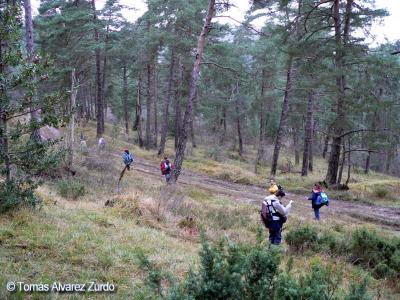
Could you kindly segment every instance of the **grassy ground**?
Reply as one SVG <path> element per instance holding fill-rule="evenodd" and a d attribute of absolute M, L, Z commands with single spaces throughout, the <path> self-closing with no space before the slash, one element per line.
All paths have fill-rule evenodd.
<path fill-rule="evenodd" d="M 222 235 L 237 243 L 254 240 L 259 223 L 258 208 L 250 205 L 236 203 L 225 197 L 190 186 L 166 187 L 162 178 L 150 177 L 138 172 L 128 172 L 122 180 L 120 195 L 116 191 L 116 182 L 123 163 L 111 153 L 119 154 L 126 145 L 138 156 L 156 162 L 160 160 L 156 155 L 129 144 L 126 138 L 115 129 L 108 127 L 108 152 L 98 154 L 95 149 L 86 156 L 78 155 L 76 161 L 77 177 L 52 179 L 38 189 L 37 194 L 43 201 L 40 207 L 34 210 L 24 209 L 4 215 L 0 220 L 0 299 L 13 298 L 26 298 L 25 294 L 10 294 L 3 289 L 7 281 L 21 281 L 29 283 L 49 283 L 56 281 L 67 283 L 81 283 L 93 280 L 100 282 L 114 282 L 117 286 L 117 293 L 111 296 L 120 299 L 135 298 L 147 273 L 140 268 L 140 258 L 144 253 L 164 271 L 181 278 L 197 262 L 199 247 L 199 232 L 203 229 L 211 240 L 217 241 Z M 251 160 L 236 160 L 234 155 L 219 162 L 209 158 L 205 147 L 196 148 L 185 164 L 185 168 L 202 172 L 229 181 L 261 185 L 266 182 L 265 176 L 254 174 Z M 300 272 L 306 272 L 315 261 L 334 264 L 345 270 L 347 279 L 362 278 L 367 272 L 338 258 L 312 253 L 305 255 L 294 256 L 294 268 Z M 380 175 L 378 180 L 372 183 L 364 174 L 356 174 L 354 186 L 367 195 L 373 195 L 375 187 L 386 186 L 391 182 L 395 193 L 398 180 Z M 308 191 L 310 185 L 324 172 L 318 168 L 311 177 L 304 180 L 293 174 L 278 176 L 278 180 L 289 188 Z M 396 299 L 398 289 L 384 280 L 371 280 L 371 288 L 375 294 L 379 291 L 384 299 Z M 285 226 L 285 231 L 311 221 L 311 217 L 293 215 Z M 31 298 L 79 298 L 78 295 L 33 294 Z M 341 230 L 343 222 L 324 220 L 320 226 Z M 84 130 L 90 145 L 96 145 L 93 127 Z M 110 298 L 108 294 L 84 294 L 89 298 L 103 299 Z M 65 183 L 73 190 L 66 194 L 63 188 Z M 267 168 L 262 168 L 260 174 L 267 174 Z M 170 144 L 166 151 L 172 153 Z M 348 224 L 349 230 L 356 225 Z M 318 161 L 317 166 L 322 165 L 322 161 Z M 285 258 L 282 267 L 286 264 Z"/>

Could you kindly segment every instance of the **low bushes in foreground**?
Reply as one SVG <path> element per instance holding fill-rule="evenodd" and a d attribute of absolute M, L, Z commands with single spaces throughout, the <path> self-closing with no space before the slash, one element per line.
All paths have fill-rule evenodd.
<path fill-rule="evenodd" d="M 286 270 L 280 269 L 282 257 L 279 248 L 273 246 L 269 247 L 259 237 L 255 244 L 235 244 L 225 239 L 211 245 L 203 236 L 202 241 L 202 249 L 200 253 L 200 264 L 197 268 L 193 267 L 182 279 L 175 279 L 145 257 L 141 256 L 143 270 L 147 275 L 144 283 L 136 288 L 136 297 L 139 299 L 144 298 L 177 299 L 313 299 L 317 300 L 328 299 L 355 299 L 362 300 L 371 299 L 367 289 L 367 280 L 362 280 L 358 283 L 352 282 L 346 291 L 342 286 L 343 275 L 340 267 L 329 264 L 325 266 L 320 262 L 314 262 L 308 272 L 299 275 L 292 272 L 290 259 Z"/>
<path fill-rule="evenodd" d="M 400 276 L 400 238 L 389 238 L 379 235 L 376 231 L 365 228 L 359 228 L 351 232 L 340 233 L 336 233 L 320 229 L 314 226 L 305 225 L 293 229 L 287 234 L 286 239 L 290 249 L 294 252 L 298 253 L 302 253 L 306 250 L 317 252 L 329 251 L 330 254 L 344 257 L 351 263 L 355 265 L 359 265 L 368 270 L 377 278 L 383 278 L 398 279 Z"/>

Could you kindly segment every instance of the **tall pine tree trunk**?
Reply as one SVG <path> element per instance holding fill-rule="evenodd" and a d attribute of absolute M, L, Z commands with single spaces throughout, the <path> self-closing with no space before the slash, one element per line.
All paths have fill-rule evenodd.
<path fill-rule="evenodd" d="M 335 55 L 336 83 L 337 92 L 336 113 L 336 117 L 333 129 L 333 136 L 330 155 L 328 163 L 328 168 L 326 178 L 327 183 L 333 185 L 337 183 L 337 178 L 339 166 L 340 152 L 342 140 L 342 135 L 345 129 L 344 127 L 345 121 L 345 89 L 346 87 L 344 71 L 346 48 L 350 33 L 350 22 L 353 0 L 347 0 L 344 24 L 343 35 L 341 30 L 342 22 L 340 15 L 340 0 L 334 0 L 333 9 L 333 16 L 335 32 L 335 36 L 336 48 Z"/>
<path fill-rule="evenodd" d="M 176 88 L 175 93 L 175 117 L 174 121 L 175 141 L 175 150 L 176 150 L 178 146 L 179 134 L 182 126 L 181 105 L 182 91 L 182 87 L 184 78 L 184 67 L 181 61 L 181 58 L 179 58 L 178 63 L 178 72 L 176 76 L 175 83 Z"/>
<path fill-rule="evenodd" d="M 106 117 L 107 115 L 107 103 L 105 95 L 106 72 L 107 62 L 107 50 L 109 42 L 109 37 L 110 25 L 111 15 L 109 15 L 108 21 L 106 29 L 105 41 L 103 59 L 103 63 L 102 82 L 102 100 L 104 104 L 104 113 Z"/>
<path fill-rule="evenodd" d="M 293 132 L 293 140 L 294 148 L 295 160 L 295 164 L 296 166 L 299 165 L 300 161 L 299 141 L 299 131 L 297 127 L 298 126 L 296 126 L 292 128 Z"/>
<path fill-rule="evenodd" d="M 167 91 L 166 95 L 164 99 L 163 108 L 163 117 L 162 121 L 160 147 L 158 152 L 158 156 L 164 154 L 165 146 L 167 138 L 168 131 L 169 111 L 169 106 L 171 101 L 172 93 L 172 88 L 174 76 L 175 60 L 176 60 L 175 55 L 175 51 L 173 48 L 171 51 L 171 58 L 169 70 L 169 74 L 167 87 Z"/>
<path fill-rule="evenodd" d="M 141 147 L 145 146 L 144 145 L 142 130 L 142 115 L 141 96 L 141 75 L 139 72 L 139 76 L 137 86 L 137 90 L 136 109 L 136 114 L 135 123 L 133 127 L 135 131 L 137 129 L 139 146 Z"/>
<path fill-rule="evenodd" d="M 322 156 L 324 158 L 326 158 L 326 153 L 327 155 L 330 140 L 331 136 L 331 127 L 329 127 L 324 142 L 324 146 Z"/>
<path fill-rule="evenodd" d="M 127 64 L 128 63 L 124 62 L 123 69 L 123 104 L 124 116 L 125 128 L 125 132 L 128 136 L 129 132 L 129 125 L 130 123 L 129 118 L 128 99 L 128 88 L 127 69 Z"/>
<path fill-rule="evenodd" d="M 264 156 L 264 147 L 265 125 L 265 98 L 264 100 L 265 94 L 265 83 L 264 78 L 265 74 L 265 70 L 263 68 L 262 72 L 261 91 L 259 105 L 260 105 L 259 114 L 259 139 L 258 146 L 257 155 L 255 163 L 255 173 L 258 173 L 258 166 Z"/>
<path fill-rule="evenodd" d="M 308 174 L 309 165 L 310 153 L 312 145 L 312 138 L 313 130 L 312 126 L 313 120 L 313 104 L 314 92 L 310 91 L 308 96 L 307 111 L 305 129 L 304 149 L 303 152 L 303 159 L 301 175 L 303 176 L 307 176 Z"/>
<path fill-rule="evenodd" d="M 71 86 L 70 103 L 70 107 L 69 111 L 71 114 L 68 127 L 67 138 L 67 164 L 69 169 L 71 169 L 73 164 L 74 154 L 74 148 L 75 138 L 74 140 L 75 132 L 75 112 L 77 92 L 76 85 L 76 80 L 75 69 L 73 69 L 71 73 Z"/>
<path fill-rule="evenodd" d="M 176 169 L 174 176 L 174 180 L 176 181 L 180 174 L 181 170 L 188 137 L 188 133 L 193 116 L 193 103 L 195 99 L 197 92 L 197 85 L 199 80 L 200 70 L 201 61 L 203 56 L 205 46 L 206 38 L 211 29 L 211 22 L 215 12 L 215 0 L 210 0 L 208 6 L 205 22 L 199 37 L 198 38 L 196 55 L 191 76 L 190 88 L 189 89 L 189 97 L 187 103 L 184 117 L 181 129 L 179 133 L 179 138 L 174 162 Z"/>
<path fill-rule="evenodd" d="M 33 23 L 32 20 L 32 11 L 31 0 L 23 0 L 24 4 L 25 23 L 26 39 L 26 47 L 28 55 L 30 61 L 32 61 L 35 54 L 34 43 Z M 40 123 L 40 115 L 39 111 L 35 105 L 38 100 L 36 88 L 34 92 L 33 102 L 30 108 L 30 116 L 32 120 L 36 123 Z M 40 131 L 39 129 L 34 129 L 31 136 L 34 140 L 39 141 L 41 140 Z"/>
<path fill-rule="evenodd" d="M 146 139 L 145 146 L 148 151 L 151 148 L 152 144 L 152 140 L 151 121 L 151 112 L 153 96 L 152 97 L 153 87 L 153 72 L 154 66 L 153 61 L 150 61 L 147 65 L 147 88 L 146 109 Z"/>
<path fill-rule="evenodd" d="M 158 142 L 158 78 L 156 69 L 154 67 L 154 71 L 153 76 L 154 76 L 153 81 L 153 92 L 152 90 L 154 109 L 154 122 L 153 141 L 153 147 L 156 148 L 157 148 Z"/>
<path fill-rule="evenodd" d="M 243 154 L 243 140 L 241 130 L 240 115 L 241 117 L 240 109 L 239 96 L 238 98 L 239 93 L 238 88 L 238 81 L 236 84 L 236 95 L 235 93 L 235 89 L 233 89 L 232 94 L 233 92 L 233 97 L 235 97 L 235 103 L 236 121 L 236 125 L 238 137 L 238 153 L 241 158 Z"/>
<path fill-rule="evenodd" d="M 94 38 L 96 46 L 95 53 L 96 73 L 95 77 L 97 90 L 96 95 L 97 119 L 97 138 L 101 137 L 104 133 L 104 112 L 102 96 L 102 92 L 101 61 L 100 52 L 99 33 L 97 27 L 97 16 L 96 11 L 95 0 L 92 0 L 93 18 L 95 26 L 94 33 Z"/>
<path fill-rule="evenodd" d="M 309 161 L 308 170 L 311 172 L 313 172 L 313 148 L 314 142 L 315 130 L 315 126 L 316 126 L 314 118 L 313 117 L 312 124 L 312 130 L 309 152 Z"/>
<path fill-rule="evenodd" d="M 271 177 L 276 175 L 278 160 L 283 137 L 284 131 L 286 124 L 289 107 L 289 96 L 292 86 L 293 61 L 293 57 L 294 56 L 290 55 L 288 61 L 286 81 L 286 85 L 285 89 L 281 115 L 280 121 L 275 142 L 274 152 L 273 155 L 271 171 Z"/>

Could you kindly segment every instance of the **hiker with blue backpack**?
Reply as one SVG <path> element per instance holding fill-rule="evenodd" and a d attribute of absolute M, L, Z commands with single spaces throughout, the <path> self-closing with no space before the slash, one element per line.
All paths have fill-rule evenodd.
<path fill-rule="evenodd" d="M 329 206 L 329 199 L 326 193 L 322 191 L 322 188 L 320 183 L 316 183 L 313 188 L 311 196 L 306 199 L 313 201 L 312 202 L 312 207 L 314 211 L 315 218 L 318 222 L 320 219 L 320 208 L 325 205 Z"/>
<path fill-rule="evenodd" d="M 287 206 L 281 205 L 280 199 L 285 196 L 285 193 L 280 185 L 277 185 L 276 188 L 270 188 L 269 191 L 271 195 L 266 197 L 262 203 L 261 211 L 260 212 L 261 220 L 264 225 L 269 231 L 269 239 L 272 245 L 278 245 L 281 243 L 282 235 L 282 229 L 283 225 L 286 221 L 293 202 L 292 199 Z"/>
<path fill-rule="evenodd" d="M 129 151 L 128 149 L 124 149 L 123 157 L 123 161 L 125 165 L 125 167 L 129 172 L 130 168 L 130 165 L 133 163 L 134 159 L 132 155 Z"/>

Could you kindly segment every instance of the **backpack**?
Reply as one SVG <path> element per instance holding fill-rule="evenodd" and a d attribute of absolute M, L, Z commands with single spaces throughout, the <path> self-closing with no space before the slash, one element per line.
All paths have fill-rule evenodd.
<path fill-rule="evenodd" d="M 172 166 L 171 165 L 169 162 L 164 161 L 160 164 L 160 168 L 162 175 L 165 175 L 169 174 Z"/>
<path fill-rule="evenodd" d="M 130 165 L 133 161 L 133 158 L 131 154 L 130 153 L 128 154 L 129 153 L 124 153 L 123 158 L 123 160 L 126 165 Z"/>
<path fill-rule="evenodd" d="M 264 200 L 262 203 L 260 214 L 262 223 L 264 224 L 264 226 L 268 228 L 273 219 L 272 212 L 270 208 L 271 205 L 267 202 L 269 201 Z"/>
<path fill-rule="evenodd" d="M 325 205 L 329 205 L 329 199 L 326 193 L 325 192 L 321 192 L 319 196 L 317 198 L 315 202 L 316 205 L 320 205 L 321 206 Z"/>

